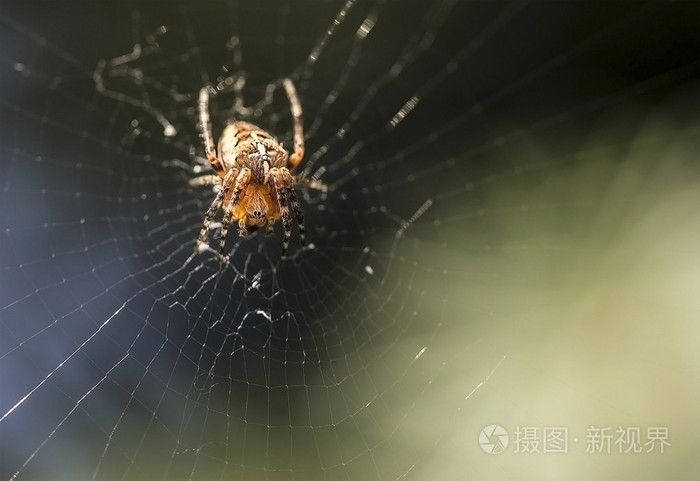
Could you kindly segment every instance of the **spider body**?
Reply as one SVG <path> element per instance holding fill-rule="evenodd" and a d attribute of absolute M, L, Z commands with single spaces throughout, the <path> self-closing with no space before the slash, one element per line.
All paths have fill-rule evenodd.
<path fill-rule="evenodd" d="M 289 98 L 294 122 L 294 150 L 291 157 L 274 137 L 259 127 L 244 121 L 233 122 L 224 129 L 218 144 L 218 155 L 215 149 L 209 119 L 208 105 L 209 95 L 206 86 L 199 91 L 199 113 L 206 154 L 215 174 L 194 179 L 193 184 L 218 184 L 221 188 L 208 210 L 197 238 L 196 248 L 203 244 L 210 224 L 220 207 L 223 211 L 219 253 L 219 261 L 223 264 L 226 239 L 230 224 L 237 219 L 240 235 L 245 235 L 267 225 L 267 234 L 273 233 L 275 221 L 281 219 L 284 230 L 282 258 L 286 256 L 292 228 L 290 208 L 294 211 L 298 226 L 301 243 L 305 243 L 303 214 L 299 205 L 295 190 L 295 180 L 290 171 L 300 163 L 304 153 L 301 107 L 291 80 L 285 79 L 283 84 Z"/>
<path fill-rule="evenodd" d="M 255 125 L 245 122 L 236 122 L 227 126 L 221 136 L 218 147 L 221 169 L 219 176 L 223 181 L 228 171 L 245 172 L 243 180 L 247 182 L 238 201 L 233 207 L 233 218 L 239 220 L 239 230 L 253 232 L 267 223 L 272 224 L 280 218 L 279 202 L 274 191 L 270 189 L 270 171 L 274 169 L 287 168 L 288 155 L 278 142 L 266 132 Z M 232 199 L 224 198 L 223 205 Z"/>

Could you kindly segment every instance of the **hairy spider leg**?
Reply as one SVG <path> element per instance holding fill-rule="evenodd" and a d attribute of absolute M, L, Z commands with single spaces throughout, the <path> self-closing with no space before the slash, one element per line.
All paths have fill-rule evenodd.
<path fill-rule="evenodd" d="M 299 232 L 300 242 L 303 247 L 306 243 L 305 234 L 304 217 L 294 189 L 294 179 L 291 174 L 287 169 L 280 169 L 284 176 L 286 192 L 290 203 L 294 211 L 297 222 Z"/>
<path fill-rule="evenodd" d="M 216 213 L 220 207 L 227 193 L 230 189 L 232 180 L 238 175 L 238 169 L 231 169 L 226 175 L 223 180 L 222 187 L 207 211 L 195 245 L 195 250 L 203 243 L 209 226 Z"/>
<path fill-rule="evenodd" d="M 234 208 L 239 202 L 242 192 L 250 182 L 252 174 L 251 170 L 244 166 L 236 178 L 234 187 L 230 199 L 226 201 L 226 205 L 224 207 L 225 212 L 222 223 L 219 251 L 219 260 L 220 264 L 223 264 L 225 257 L 224 253 L 229 227 L 234 216 Z M 229 184 L 232 183 L 230 179 Z"/>
<path fill-rule="evenodd" d="M 302 107 L 297 94 L 296 89 L 291 79 L 285 77 L 283 84 L 290 103 L 294 124 L 294 153 L 289 156 L 287 166 L 290 170 L 294 169 L 301 161 L 304 155 L 305 148 L 304 143 Z"/>
<path fill-rule="evenodd" d="M 199 113 L 201 134 L 203 138 L 205 146 L 205 153 L 212 167 L 217 173 L 218 176 L 223 178 L 225 174 L 221 162 L 218 158 L 213 139 L 209 110 L 209 98 L 208 87 L 202 87 L 200 90 L 198 102 Z"/>
<path fill-rule="evenodd" d="M 225 213 L 222 219 L 221 235 L 220 240 L 218 256 L 219 264 L 223 265 L 225 258 L 225 246 L 229 227 L 232 221 L 234 214 L 234 210 L 228 206 L 223 209 L 225 209 Z"/>
<path fill-rule="evenodd" d="M 302 186 L 308 188 L 317 190 L 326 193 L 328 190 L 328 186 L 321 181 L 313 178 L 302 177 L 298 176 L 293 176 L 294 184 Z"/>
<path fill-rule="evenodd" d="M 198 186 L 215 185 L 220 184 L 221 178 L 219 175 L 212 174 L 210 175 L 204 175 L 190 179 L 189 184 L 194 187 Z"/>
<path fill-rule="evenodd" d="M 274 191 L 279 205 L 282 222 L 284 230 L 283 243 L 281 257 L 285 260 L 288 249 L 290 238 L 291 238 L 292 222 L 288 204 L 287 190 L 284 184 L 284 178 L 280 168 L 272 168 L 270 171 L 270 175 L 269 180 L 271 187 Z"/>

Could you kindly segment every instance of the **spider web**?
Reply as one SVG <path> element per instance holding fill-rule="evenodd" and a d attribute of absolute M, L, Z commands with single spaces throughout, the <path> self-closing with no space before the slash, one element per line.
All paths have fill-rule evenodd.
<path fill-rule="evenodd" d="M 196 479 L 543 479 L 560 472 L 568 479 L 592 479 L 623 471 L 636 479 L 691 478 L 697 474 L 697 329 L 698 147 L 698 2 L 496 2 L 327 1 L 44 4 L 34 9 L 6 2 L 0 10 L 1 219 L 0 258 L 0 479 Z M 304 110 L 307 150 L 298 173 L 325 182 L 329 192 L 298 188 L 310 245 L 302 250 L 294 233 L 289 260 L 280 263 L 281 235 L 229 236 L 230 261 L 220 270 L 213 250 L 193 251 L 195 237 L 215 192 L 188 182 L 207 170 L 197 124 L 197 92 L 206 83 L 218 88 L 210 104 L 215 139 L 231 118 L 250 120 L 277 136 L 291 150 L 293 122 L 280 80 L 293 78 Z M 567 454 L 503 452 L 496 459 L 479 448 L 479 431 L 495 423 L 512 434 L 518 426 L 567 427 L 571 437 Z M 668 426 L 670 447 L 662 454 L 586 454 L 587 427 Z M 219 230 L 210 231 L 214 251 Z"/>

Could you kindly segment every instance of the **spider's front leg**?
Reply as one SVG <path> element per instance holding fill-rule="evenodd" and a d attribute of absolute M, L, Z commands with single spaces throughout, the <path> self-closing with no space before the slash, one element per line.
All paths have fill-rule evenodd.
<path fill-rule="evenodd" d="M 222 223 L 221 233 L 218 256 L 220 265 L 223 265 L 225 258 L 225 246 L 230 225 L 234 218 L 234 210 L 240 201 L 241 195 L 244 190 L 249 184 L 251 180 L 252 172 L 248 167 L 243 167 L 235 178 L 235 183 L 230 198 L 226 197 L 225 212 Z M 232 176 L 229 181 L 229 187 L 235 177 Z M 227 174 L 227 179 L 231 172 L 239 172 L 234 169 Z"/>
<path fill-rule="evenodd" d="M 303 111 L 294 84 L 291 79 L 285 78 L 282 82 L 289 100 L 294 126 L 294 151 L 290 156 L 287 163 L 288 170 L 294 169 L 301 161 L 304 155 L 305 150 L 303 128 Z"/>
<path fill-rule="evenodd" d="M 204 243 L 205 237 L 210 224 L 220 207 L 228 190 L 227 186 L 229 185 L 233 176 L 236 171 L 232 170 L 225 177 L 223 181 L 221 190 L 220 190 L 207 211 L 205 217 L 195 244 L 195 250 L 198 250 L 200 246 Z"/>
<path fill-rule="evenodd" d="M 283 243 L 281 256 L 283 261 L 286 257 L 289 243 L 291 237 L 292 223 L 289 204 L 291 204 L 298 222 L 301 244 L 305 245 L 305 231 L 303 221 L 303 215 L 294 190 L 294 180 L 287 168 L 274 168 L 270 170 L 269 183 L 270 187 L 275 193 L 278 203 L 284 231 Z"/>
<path fill-rule="evenodd" d="M 224 176 L 224 170 L 220 160 L 218 159 L 216 150 L 214 143 L 212 134 L 209 110 L 209 94 L 208 87 L 206 86 L 200 89 L 198 104 L 201 134 L 204 141 L 205 153 L 212 167 L 220 177 Z"/>
<path fill-rule="evenodd" d="M 221 233 L 218 256 L 218 259 L 220 267 L 224 265 L 225 259 L 225 247 L 227 236 L 228 230 L 233 218 L 234 210 L 228 206 L 225 211 L 222 221 Z"/>

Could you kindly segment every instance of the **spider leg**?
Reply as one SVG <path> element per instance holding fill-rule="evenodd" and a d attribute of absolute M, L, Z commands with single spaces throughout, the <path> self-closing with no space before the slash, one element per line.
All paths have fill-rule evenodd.
<path fill-rule="evenodd" d="M 232 221 L 233 216 L 234 212 L 232 208 L 226 209 L 226 211 L 222 220 L 222 224 L 220 242 L 218 256 L 220 266 L 224 264 L 225 258 L 225 246 L 229 227 Z"/>
<path fill-rule="evenodd" d="M 209 175 L 204 175 L 190 179 L 189 184 L 194 187 L 196 186 L 213 185 L 219 184 L 221 178 L 218 175 L 213 174 Z"/>
<path fill-rule="evenodd" d="M 212 128 L 210 120 L 209 107 L 209 96 L 208 87 L 206 86 L 200 89 L 198 104 L 201 134 L 203 138 L 205 147 L 205 153 L 214 170 L 215 170 L 220 177 L 224 176 L 224 170 L 220 160 L 218 159 L 216 150 L 214 144 L 212 133 Z"/>
<path fill-rule="evenodd" d="M 304 216 L 298 201 L 294 187 L 294 179 L 288 169 L 280 169 L 284 177 L 284 186 L 290 203 L 294 211 L 298 226 L 300 241 L 302 246 L 306 245 L 305 236 Z"/>
<path fill-rule="evenodd" d="M 328 185 L 319 180 L 309 177 L 293 176 L 294 182 L 295 184 L 300 185 L 307 188 L 318 190 L 324 193 L 328 191 Z"/>
<path fill-rule="evenodd" d="M 223 178 L 222 187 L 207 211 L 201 228 L 195 244 L 195 250 L 197 250 L 202 243 L 203 245 L 209 225 L 219 209 L 226 195 L 230 188 L 230 184 L 234 178 L 234 174 L 236 174 L 238 170 L 233 169 Z"/>
<path fill-rule="evenodd" d="M 234 208 L 240 200 L 241 195 L 246 186 L 250 183 L 252 172 L 247 168 L 243 168 L 237 176 L 235 182 L 235 184 L 230 199 L 226 203 L 225 209 L 226 211 L 222 220 L 222 225 L 218 256 L 220 265 L 223 265 L 225 257 L 225 248 L 229 227 L 232 221 L 234 214 Z"/>
<path fill-rule="evenodd" d="M 292 224 L 291 215 L 289 210 L 287 192 L 284 183 L 284 178 L 281 170 L 277 168 L 270 169 L 269 179 L 270 187 L 275 193 L 279 206 L 284 232 L 283 243 L 281 257 L 283 261 L 286 257 L 291 236 Z"/>
<path fill-rule="evenodd" d="M 303 123 L 303 116 L 301 104 L 299 100 L 295 86 L 290 78 L 285 78 L 282 82 L 289 100 L 294 123 L 294 153 L 288 158 L 287 166 L 290 170 L 295 168 L 301 161 L 304 155 L 305 148 L 304 144 Z"/>

